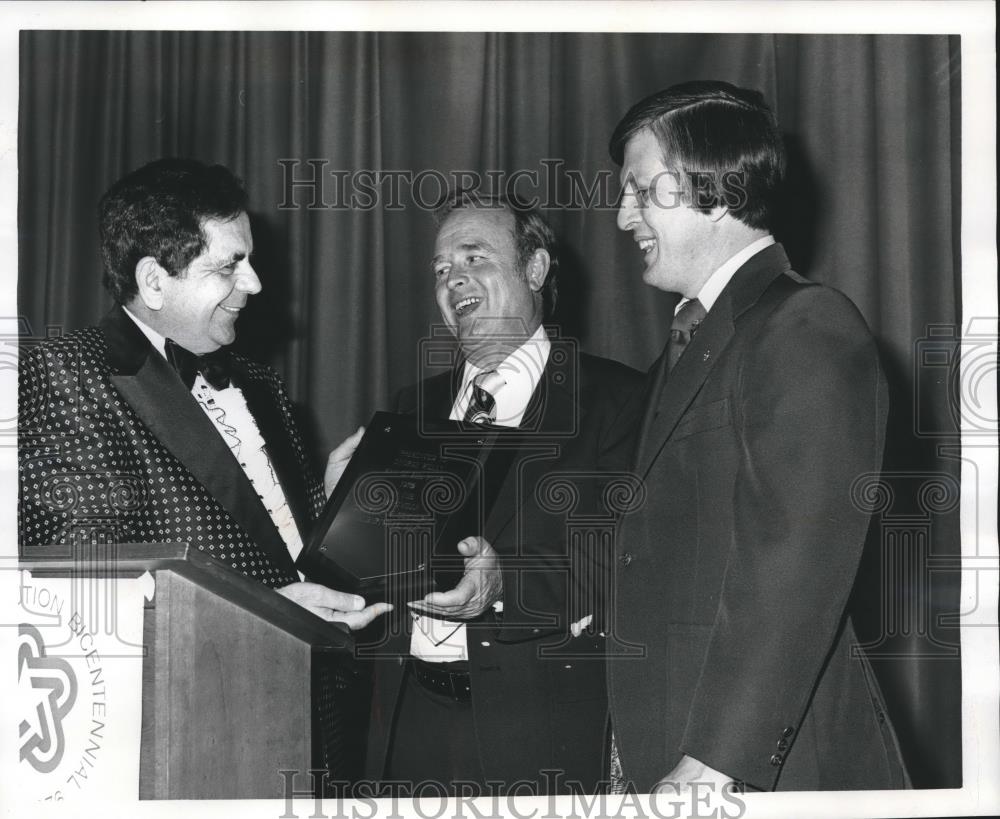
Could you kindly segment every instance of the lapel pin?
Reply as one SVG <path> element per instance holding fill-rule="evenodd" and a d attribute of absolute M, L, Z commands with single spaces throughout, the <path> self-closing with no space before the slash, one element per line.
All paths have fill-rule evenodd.
<path fill-rule="evenodd" d="M 709 360 L 711 355 L 711 351 L 710 350 L 706 350 L 702 355 L 702 357 L 703 361 L 707 361 Z"/>

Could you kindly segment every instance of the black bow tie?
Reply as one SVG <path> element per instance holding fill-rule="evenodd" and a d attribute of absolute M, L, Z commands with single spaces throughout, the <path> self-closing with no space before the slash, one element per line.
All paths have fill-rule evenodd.
<path fill-rule="evenodd" d="M 168 338 L 165 344 L 165 352 L 167 360 L 177 372 L 189 390 L 193 387 L 196 376 L 200 372 L 207 383 L 217 390 L 228 388 L 231 382 L 231 373 L 228 353 L 222 349 L 203 355 L 195 354 Z"/>

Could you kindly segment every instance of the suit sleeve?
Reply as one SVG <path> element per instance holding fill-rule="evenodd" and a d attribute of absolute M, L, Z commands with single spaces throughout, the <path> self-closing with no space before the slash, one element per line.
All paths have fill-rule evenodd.
<path fill-rule="evenodd" d="M 783 731 L 797 731 L 842 621 L 866 537 L 869 514 L 852 503 L 852 485 L 857 478 L 880 468 L 887 408 L 887 389 L 873 340 L 856 309 L 840 293 L 820 287 L 803 287 L 781 304 L 748 343 L 733 395 L 736 430 L 740 452 L 734 492 L 734 528 L 719 605 L 681 747 L 683 752 L 737 779 L 768 790 L 775 784 L 782 760 L 770 758 Z"/>
<path fill-rule="evenodd" d="M 85 368 L 78 351 L 66 345 L 58 351 L 37 347 L 22 353 L 19 365 L 18 459 L 19 463 L 19 542 L 22 546 L 61 543 L 82 537 L 88 539 L 113 528 L 118 541 L 128 540 L 131 519 L 143 505 L 145 493 L 144 471 L 130 445 L 117 433 L 113 420 L 103 411 L 90 389 L 100 390 L 97 378 Z"/>

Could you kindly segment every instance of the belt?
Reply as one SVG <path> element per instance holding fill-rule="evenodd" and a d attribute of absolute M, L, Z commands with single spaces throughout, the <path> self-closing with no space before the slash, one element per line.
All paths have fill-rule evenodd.
<path fill-rule="evenodd" d="M 447 663 L 430 663 L 411 656 L 410 661 L 415 680 L 423 687 L 431 692 L 451 698 L 458 702 L 471 702 L 471 685 L 469 671 L 453 671 L 446 669 Z"/>

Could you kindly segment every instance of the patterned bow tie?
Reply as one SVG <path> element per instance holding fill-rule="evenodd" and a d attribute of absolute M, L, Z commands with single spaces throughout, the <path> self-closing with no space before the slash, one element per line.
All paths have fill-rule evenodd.
<path fill-rule="evenodd" d="M 192 389 L 197 374 L 201 373 L 206 382 L 218 391 L 230 387 L 231 377 L 229 357 L 224 348 L 201 356 L 190 351 L 168 338 L 165 344 L 166 359 L 177 372 L 188 389 Z"/>

